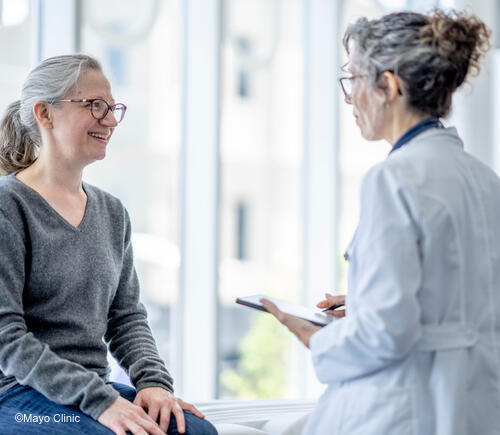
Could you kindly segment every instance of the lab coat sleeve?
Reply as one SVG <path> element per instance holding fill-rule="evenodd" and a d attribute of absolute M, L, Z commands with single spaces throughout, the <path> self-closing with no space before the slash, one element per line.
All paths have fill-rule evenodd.
<path fill-rule="evenodd" d="M 348 381 L 371 374 L 406 356 L 421 335 L 420 308 L 416 295 L 421 285 L 422 275 L 419 251 L 419 234 L 415 220 L 411 212 L 413 208 L 410 194 L 398 181 L 385 162 L 372 168 L 365 177 L 361 190 L 361 204 L 360 219 L 349 260 L 349 277 L 350 285 L 346 317 L 323 328 L 312 336 L 310 343 L 314 367 L 319 380 L 324 383 L 338 383 Z M 351 298 L 353 306 L 352 313 L 349 308 Z"/>

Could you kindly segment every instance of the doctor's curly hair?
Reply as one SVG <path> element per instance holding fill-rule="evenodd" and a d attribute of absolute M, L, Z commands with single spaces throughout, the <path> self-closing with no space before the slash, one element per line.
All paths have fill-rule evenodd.
<path fill-rule="evenodd" d="M 469 73 L 478 74 L 481 60 L 490 47 L 491 32 L 481 20 L 475 16 L 462 11 L 452 11 L 447 13 L 436 8 L 428 15 L 411 12 L 401 12 L 388 14 L 378 19 L 370 20 L 362 17 L 348 27 L 342 40 L 347 53 L 353 52 L 351 57 L 357 66 L 367 71 L 375 85 L 384 71 L 391 71 L 402 79 L 403 92 L 407 97 L 409 108 L 419 113 L 442 118 L 449 113 L 453 93 L 465 80 Z"/>

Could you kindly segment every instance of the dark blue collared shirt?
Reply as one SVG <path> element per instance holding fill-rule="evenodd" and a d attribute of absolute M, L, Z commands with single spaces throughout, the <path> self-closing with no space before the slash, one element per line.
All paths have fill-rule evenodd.
<path fill-rule="evenodd" d="M 420 122 L 411 128 L 402 135 L 396 142 L 391 150 L 389 154 L 393 152 L 397 149 L 403 146 L 415 137 L 420 134 L 429 129 L 434 128 L 443 128 L 442 123 L 436 118 L 429 118 Z"/>

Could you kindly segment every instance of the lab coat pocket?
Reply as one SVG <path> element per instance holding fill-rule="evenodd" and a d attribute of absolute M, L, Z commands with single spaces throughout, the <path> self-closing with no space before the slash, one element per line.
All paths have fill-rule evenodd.
<path fill-rule="evenodd" d="M 359 435 L 410 435 L 414 434 L 413 427 L 413 420 L 414 416 L 412 404 L 412 391 L 408 388 L 387 389 L 359 386 L 346 387 L 341 399 L 343 411 L 340 423 L 340 434 Z"/>

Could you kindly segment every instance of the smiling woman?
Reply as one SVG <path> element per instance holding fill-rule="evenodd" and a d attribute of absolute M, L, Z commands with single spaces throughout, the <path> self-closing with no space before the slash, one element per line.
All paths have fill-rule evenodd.
<path fill-rule="evenodd" d="M 213 434 L 215 430 L 195 407 L 173 396 L 173 380 L 158 353 L 139 294 L 139 285 L 134 265 L 131 242 L 131 226 L 128 212 L 118 199 L 96 187 L 82 181 L 83 168 L 105 157 L 108 143 L 126 108 L 122 103 L 114 103 L 110 85 L 97 61 L 85 55 L 71 55 L 51 58 L 44 61 L 30 73 L 23 87 L 21 100 L 11 104 L 0 126 L 0 168 L 6 176 L 0 179 L 0 338 L 0 433 L 19 433 L 19 427 L 12 426 L 20 414 L 49 416 L 42 426 L 31 420 L 23 421 L 22 432 L 35 434 L 54 433 L 60 423 L 54 416 L 63 415 L 71 416 L 71 424 L 64 427 L 64 434 L 127 432 L 157 434 L 168 433 Z M 109 369 L 107 359 L 107 347 L 127 372 L 134 387 L 108 382 Z"/>

